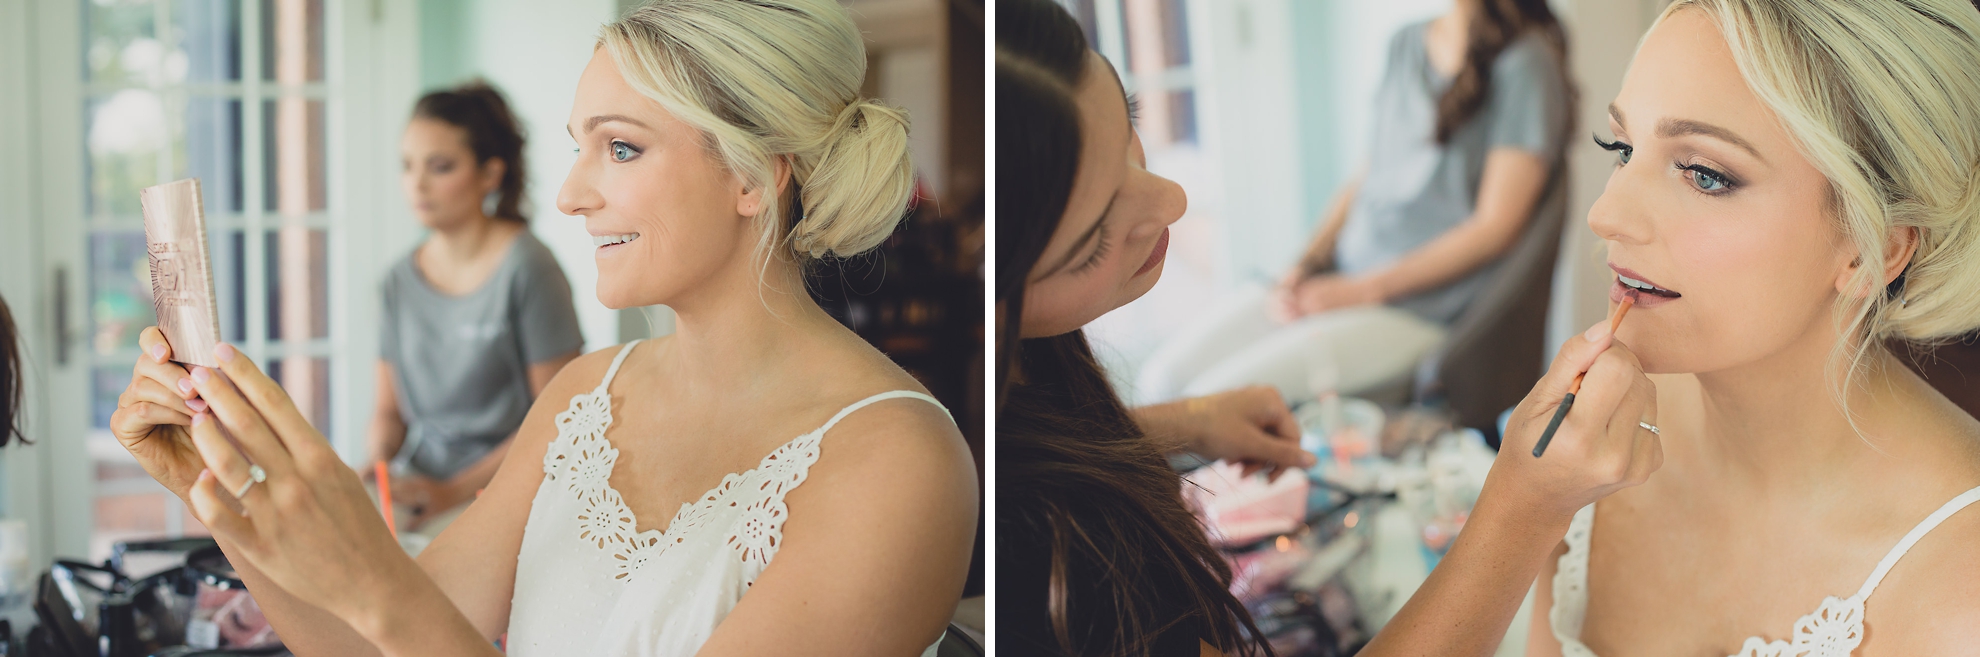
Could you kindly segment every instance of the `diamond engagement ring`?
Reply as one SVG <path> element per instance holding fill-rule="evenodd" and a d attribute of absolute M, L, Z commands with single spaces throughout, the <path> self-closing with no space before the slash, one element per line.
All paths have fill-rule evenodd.
<path fill-rule="evenodd" d="M 257 483 L 265 481 L 267 477 L 265 470 L 260 465 L 251 465 L 248 472 L 249 476 L 249 480 L 238 489 L 232 492 L 236 499 L 242 499 L 247 492 Z"/>
<path fill-rule="evenodd" d="M 1661 432 L 1657 426 L 1645 422 L 1639 421 L 1639 426 L 1650 431 L 1654 435 L 1660 436 Z"/>

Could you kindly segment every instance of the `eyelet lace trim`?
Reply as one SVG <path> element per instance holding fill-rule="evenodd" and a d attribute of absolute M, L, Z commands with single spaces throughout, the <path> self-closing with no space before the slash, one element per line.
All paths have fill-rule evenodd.
<path fill-rule="evenodd" d="M 1793 626 L 1792 639 L 1768 642 L 1757 636 L 1746 639 L 1735 657 L 1848 657 L 1860 644 L 1864 636 L 1865 602 L 1893 566 L 1920 539 L 1953 514 L 1980 499 L 1980 487 L 1975 487 L 1948 501 L 1908 533 L 1881 561 L 1857 593 L 1847 598 L 1828 596 L 1814 612 L 1801 617 Z M 1565 538 L 1569 550 L 1557 560 L 1557 572 L 1552 583 L 1554 601 L 1549 617 L 1552 632 L 1563 648 L 1563 657 L 1597 657 L 1580 639 L 1587 606 L 1587 573 L 1595 505 L 1591 504 L 1576 512 Z"/>
<path fill-rule="evenodd" d="M 592 392 L 573 396 L 566 410 L 555 417 L 558 435 L 549 445 L 544 458 L 545 478 L 560 482 L 580 501 L 578 538 L 610 553 L 615 569 L 614 580 L 627 581 L 673 546 L 684 543 L 689 534 L 709 523 L 723 509 L 742 508 L 723 540 L 739 561 L 766 566 L 783 542 L 781 527 L 788 515 L 784 496 L 807 479 L 809 467 L 819 458 L 822 436 L 843 417 L 871 403 L 897 397 L 913 397 L 937 403 L 926 395 L 903 391 L 881 393 L 843 409 L 824 426 L 789 441 L 765 456 L 750 470 L 725 475 L 721 482 L 691 503 L 684 503 L 663 530 L 636 531 L 636 517 L 609 482 L 618 453 L 604 435 L 613 422 L 608 386 L 635 342 L 622 348 L 599 386 Z M 747 577 L 744 586 L 753 585 L 754 575 Z"/>

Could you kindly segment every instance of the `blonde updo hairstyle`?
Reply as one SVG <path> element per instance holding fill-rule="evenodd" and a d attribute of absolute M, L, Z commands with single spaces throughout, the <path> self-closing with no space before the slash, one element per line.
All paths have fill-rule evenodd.
<path fill-rule="evenodd" d="M 845 9 L 832 0 L 653 0 L 603 28 L 598 39 L 631 87 L 662 105 L 673 117 L 701 131 L 709 151 L 751 189 L 769 189 L 756 220 L 762 229 L 759 252 L 797 259 L 854 256 L 879 246 L 901 221 L 913 190 L 913 172 L 907 149 L 908 118 L 905 111 L 859 96 L 867 62 L 862 37 Z M 776 162 L 789 162 L 792 185 L 777 193 Z"/>
<path fill-rule="evenodd" d="M 1700 10 L 1719 27 L 1747 84 L 1782 122 L 1801 152 L 1829 181 L 1827 204 L 1843 236 L 1858 248 L 1862 258 L 1849 287 L 1860 294 L 1843 296 L 1836 313 L 1845 341 L 1838 345 L 1837 365 L 1845 370 L 1839 395 L 1872 351 L 1894 337 L 1920 344 L 1940 342 L 1980 328 L 1980 121 L 1980 11 L 1968 0 L 1676 0 L 1658 20 L 1686 10 Z M 1918 244 L 1900 279 L 1885 283 L 1885 250 L 1896 230 L 1916 229 Z"/>

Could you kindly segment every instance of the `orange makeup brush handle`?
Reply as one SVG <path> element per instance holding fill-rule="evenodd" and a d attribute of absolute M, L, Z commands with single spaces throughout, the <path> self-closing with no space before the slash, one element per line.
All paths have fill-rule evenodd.
<path fill-rule="evenodd" d="M 377 461 L 374 465 L 380 500 L 381 511 L 390 532 L 396 539 L 396 531 L 389 473 L 389 469 L 385 461 Z"/>
<path fill-rule="evenodd" d="M 1611 317 L 1611 329 L 1610 334 L 1613 336 L 1627 312 L 1633 307 L 1635 296 L 1631 293 L 1621 302 Z M 1586 372 L 1576 374 L 1570 385 L 1569 394 L 1577 394 Z"/>

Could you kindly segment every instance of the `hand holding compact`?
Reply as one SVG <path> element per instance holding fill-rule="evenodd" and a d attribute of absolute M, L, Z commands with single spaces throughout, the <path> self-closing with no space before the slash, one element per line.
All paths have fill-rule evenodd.
<path fill-rule="evenodd" d="M 293 405 L 286 393 L 243 355 L 224 343 L 215 350 L 221 372 L 195 366 L 189 379 L 209 408 L 191 415 L 191 436 L 205 467 L 191 487 L 188 499 L 198 520 L 234 547 L 228 557 L 248 560 L 279 587 L 322 608 L 360 629 L 373 625 L 362 615 L 380 612 L 372 597 L 395 589 L 396 583 L 415 580 L 419 569 L 392 538 L 359 479 Z"/>
<path fill-rule="evenodd" d="M 135 364 L 131 382 L 120 396 L 110 423 L 112 433 L 150 475 L 183 501 L 205 465 L 194 446 L 189 429 L 194 414 L 206 409 L 205 403 L 191 386 L 188 371 L 171 360 L 172 352 L 161 331 L 154 326 L 143 330 L 138 339 L 144 353 Z"/>

